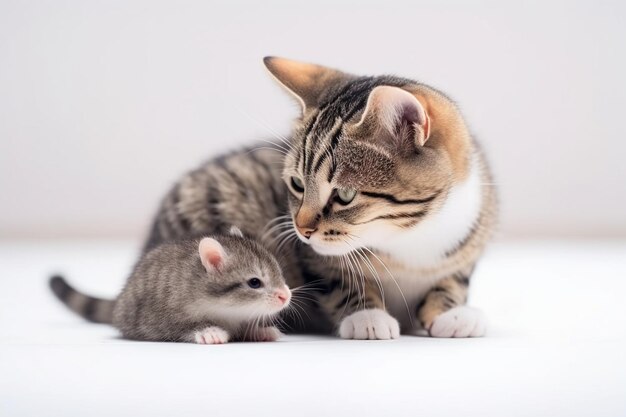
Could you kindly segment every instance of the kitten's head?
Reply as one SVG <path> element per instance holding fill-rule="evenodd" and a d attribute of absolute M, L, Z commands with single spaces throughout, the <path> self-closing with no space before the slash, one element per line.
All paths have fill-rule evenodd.
<path fill-rule="evenodd" d="M 252 319 L 263 316 L 270 316 L 277 313 L 289 305 L 291 293 L 285 282 L 281 269 L 276 259 L 263 247 L 254 240 L 244 237 L 238 228 L 233 227 L 229 235 L 202 238 L 198 243 L 198 253 L 202 264 L 206 272 L 206 281 L 202 284 L 207 295 L 213 298 L 213 302 L 231 317 L 241 319 Z"/>
<path fill-rule="evenodd" d="M 390 76 L 372 77 L 358 77 L 325 67 L 277 58 L 265 58 L 265 65 L 278 82 L 297 98 L 302 108 L 302 113 L 293 130 L 290 150 L 285 158 L 283 176 L 289 190 L 289 205 L 298 237 L 322 255 L 341 255 L 363 246 L 375 246 L 379 241 L 415 227 L 437 212 L 458 175 L 457 166 L 466 155 L 466 144 L 457 145 L 445 142 L 442 137 L 448 120 L 447 112 L 454 111 L 451 102 L 434 90 L 409 80 Z"/>

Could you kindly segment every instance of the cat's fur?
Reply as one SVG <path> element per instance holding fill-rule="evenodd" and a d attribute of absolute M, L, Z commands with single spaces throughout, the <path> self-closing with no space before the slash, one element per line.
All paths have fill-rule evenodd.
<path fill-rule="evenodd" d="M 309 324 L 319 324 L 325 319 L 345 338 L 387 339 L 397 337 L 400 332 L 422 332 L 441 337 L 481 336 L 486 330 L 483 314 L 466 306 L 470 276 L 491 234 L 496 219 L 496 194 L 484 156 L 470 133 L 456 105 L 442 93 L 422 83 L 392 76 L 360 77 L 316 65 L 268 57 L 264 62 L 274 78 L 298 99 L 303 109 L 289 140 L 271 149 L 247 150 L 212 160 L 183 177 L 164 199 L 145 248 L 202 231 L 221 231 L 226 224 L 234 224 L 249 234 L 270 243 L 280 257 L 289 285 L 296 286 L 309 281 L 316 302 L 307 308 L 322 311 L 322 317 L 311 314 Z M 339 190 L 358 191 L 353 201 L 346 204 L 339 199 Z M 282 244 L 294 231 L 305 245 Z M 304 192 L 294 185 L 294 178 L 303 184 Z"/>
<path fill-rule="evenodd" d="M 160 341 L 193 342 L 206 344 L 225 343 L 231 340 L 274 340 L 281 334 L 276 327 L 268 325 L 271 318 L 288 305 L 291 296 L 276 260 L 266 249 L 253 240 L 244 237 L 235 228 L 232 234 L 167 242 L 160 244 L 146 252 L 137 263 L 123 290 L 115 300 L 103 300 L 83 295 L 70 287 L 64 279 L 58 276 L 51 279 L 51 287 L 59 299 L 80 315 L 93 321 L 113 324 L 125 338 L 139 340 Z M 248 284 L 251 279 L 256 281 L 257 289 Z"/>

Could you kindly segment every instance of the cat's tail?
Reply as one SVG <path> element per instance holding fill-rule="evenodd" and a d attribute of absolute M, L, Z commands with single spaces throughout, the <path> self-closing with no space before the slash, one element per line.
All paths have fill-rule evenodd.
<path fill-rule="evenodd" d="M 113 310 L 115 304 L 114 300 L 101 299 L 89 296 L 78 291 L 68 284 L 66 280 L 61 276 L 55 275 L 50 278 L 49 284 L 52 291 L 60 301 L 64 303 L 69 309 L 89 321 L 97 323 L 101 323 L 112 324 Z"/>

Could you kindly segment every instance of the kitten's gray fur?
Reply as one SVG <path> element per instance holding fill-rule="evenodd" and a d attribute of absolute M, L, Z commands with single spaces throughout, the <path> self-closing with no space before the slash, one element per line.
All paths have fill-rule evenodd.
<path fill-rule="evenodd" d="M 80 294 L 73 289 L 59 276 L 52 278 L 51 286 L 57 297 L 77 313 L 92 321 L 112 323 L 126 338 L 140 340 L 190 342 L 196 341 L 196 334 L 204 329 L 216 326 L 228 333 L 230 339 L 255 339 L 258 335 L 258 328 L 285 306 L 271 303 L 275 290 L 285 290 L 285 282 L 279 265 L 274 257 L 257 242 L 236 234 L 218 236 L 214 238 L 223 246 L 226 257 L 220 268 L 204 267 L 198 250 L 201 239 L 189 239 L 163 243 L 146 252 L 137 263 L 123 290 L 115 301 L 97 299 Z M 256 290 L 246 284 L 250 278 L 259 278 L 264 285 Z"/>

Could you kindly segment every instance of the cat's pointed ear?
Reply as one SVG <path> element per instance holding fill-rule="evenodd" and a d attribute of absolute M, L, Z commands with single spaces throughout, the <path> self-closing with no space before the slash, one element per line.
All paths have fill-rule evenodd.
<path fill-rule="evenodd" d="M 374 124 L 383 129 L 395 137 L 403 140 L 410 139 L 414 145 L 423 146 L 429 138 L 430 132 L 430 118 L 420 101 L 412 94 L 398 87 L 386 86 L 378 86 L 372 90 L 368 98 L 366 108 L 361 119 L 356 127 L 367 125 L 371 128 Z"/>
<path fill-rule="evenodd" d="M 302 108 L 303 114 L 307 109 L 318 107 L 320 97 L 330 83 L 339 79 L 346 75 L 337 70 L 318 65 L 281 58 L 268 56 L 263 59 L 265 65 L 268 70 L 279 83 L 298 100 Z"/>
<path fill-rule="evenodd" d="M 233 225 L 230 229 L 228 234 L 239 237 L 243 237 L 243 233 L 242 232 L 238 227 Z"/>
<path fill-rule="evenodd" d="M 227 255 L 222 245 L 218 241 L 212 238 L 206 237 L 200 241 L 198 249 L 201 261 L 206 270 L 209 271 L 220 270 L 226 261 Z"/>

